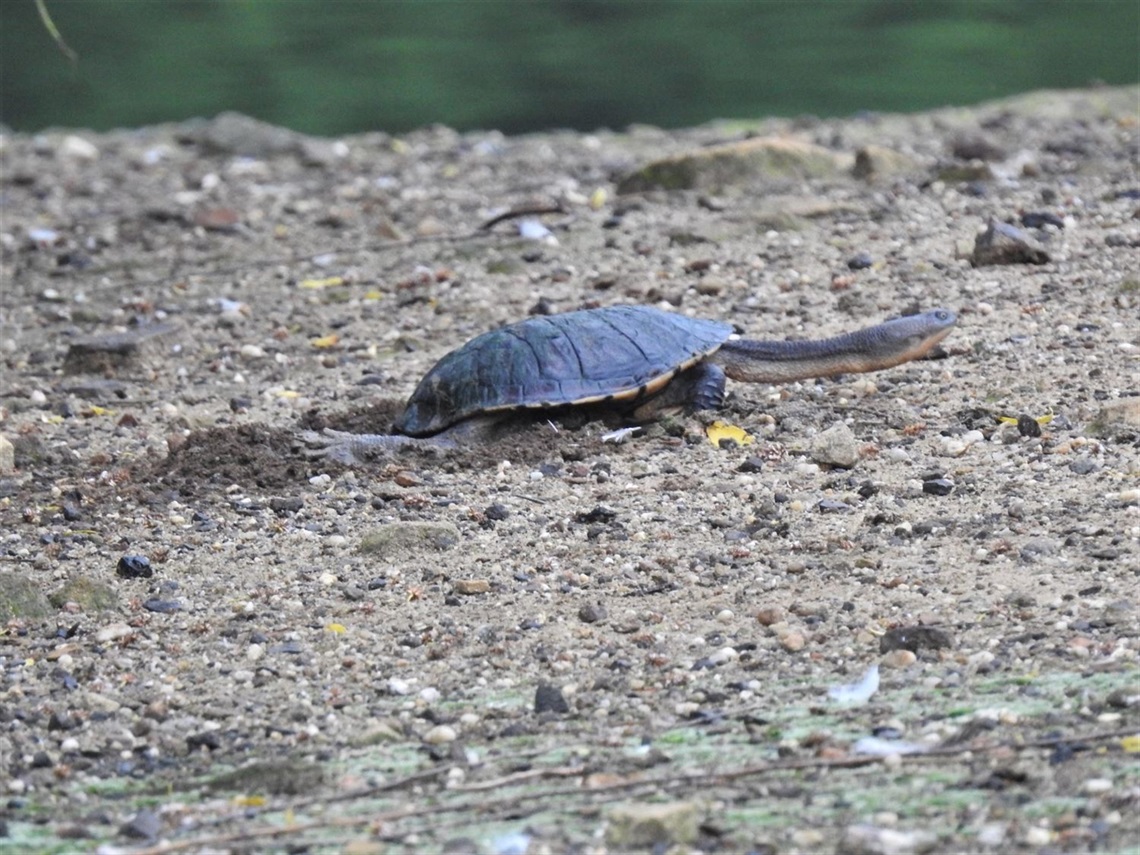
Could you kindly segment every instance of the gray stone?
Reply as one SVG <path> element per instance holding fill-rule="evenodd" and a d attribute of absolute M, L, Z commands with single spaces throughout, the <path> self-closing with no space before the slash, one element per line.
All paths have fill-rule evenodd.
<path fill-rule="evenodd" d="M 13 618 L 32 619 L 46 617 L 54 612 L 47 599 L 36 584 L 27 577 L 15 573 L 0 572 L 0 622 Z"/>
<path fill-rule="evenodd" d="M 384 525 L 365 534 L 362 538 L 358 550 L 362 553 L 384 557 L 405 552 L 428 550 L 429 551 L 443 551 L 451 548 L 458 543 L 460 536 L 458 528 L 451 523 L 427 522 L 398 522 Z"/>
<path fill-rule="evenodd" d="M 810 454 L 813 461 L 819 464 L 846 469 L 852 468 L 859 462 L 859 452 L 857 439 L 851 430 L 843 423 L 836 424 L 812 438 L 810 445 Z"/>
<path fill-rule="evenodd" d="M 609 811 L 606 838 L 608 845 L 620 851 L 647 849 L 660 846 L 685 845 L 695 842 L 699 832 L 700 808 L 693 800 L 660 803 L 634 803 L 615 806 Z"/>
<path fill-rule="evenodd" d="M 788 137 L 767 136 L 713 146 L 663 158 L 649 163 L 629 174 L 618 184 L 617 193 L 622 194 L 658 190 L 706 189 L 714 191 L 759 180 L 835 176 L 851 161 L 823 147 Z"/>

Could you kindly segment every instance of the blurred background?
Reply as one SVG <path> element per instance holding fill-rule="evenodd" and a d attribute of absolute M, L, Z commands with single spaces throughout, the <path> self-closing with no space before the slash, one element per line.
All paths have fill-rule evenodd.
<path fill-rule="evenodd" d="M 618 0 L 45 0 L 50 15 L 80 60 L 74 65 L 55 47 L 31 0 L 0 0 L 0 121 L 16 130 L 31 131 L 53 126 L 93 128 L 129 127 L 235 110 L 297 130 L 326 136 L 365 130 L 400 132 L 436 121 L 459 129 L 494 128 L 514 133 L 536 130 L 620 128 L 636 122 L 676 128 L 719 118 L 912 110 L 975 102 L 1033 89 L 1136 82 L 1140 76 L 1140 2 L 1129 0 Z"/>

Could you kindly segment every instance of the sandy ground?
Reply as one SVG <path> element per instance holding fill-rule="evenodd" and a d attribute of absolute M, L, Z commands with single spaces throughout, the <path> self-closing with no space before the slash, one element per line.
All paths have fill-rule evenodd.
<path fill-rule="evenodd" d="M 3 135 L 0 430 L 15 464 L 0 476 L 0 852 L 471 852 L 519 855 L 640 851 L 795 853 L 1130 852 L 1140 843 L 1139 559 L 1140 229 L 1137 171 L 1140 89 L 1047 93 L 938 113 L 518 137 L 430 128 L 404 137 L 307 138 L 233 118 L 104 134 Z M 612 426 L 576 411 L 519 423 L 495 441 L 444 455 L 413 450 L 349 467 L 307 455 L 301 432 L 326 427 L 383 432 L 426 369 L 475 334 L 531 314 L 621 302 L 732 321 L 747 337 L 781 339 L 833 335 L 909 310 L 949 306 L 961 320 L 935 357 L 872 375 L 776 385 L 732 385 L 725 410 L 657 424 L 617 446 L 600 439 Z M 828 689 L 858 681 L 875 665 L 880 683 L 869 699 L 837 702 Z M 1024 231 L 987 256 L 974 241 L 992 220 Z M 550 234 L 527 238 L 504 212 L 524 207 Z M 714 445 L 705 429 L 715 416 L 748 436 Z M 853 459 L 835 466 L 834 439 Z"/>

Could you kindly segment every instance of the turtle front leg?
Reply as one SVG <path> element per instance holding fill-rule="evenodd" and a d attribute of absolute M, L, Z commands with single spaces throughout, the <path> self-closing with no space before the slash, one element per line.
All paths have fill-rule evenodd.
<path fill-rule="evenodd" d="M 661 391 L 635 408 L 632 414 L 635 420 L 645 422 L 652 421 L 666 415 L 683 410 L 690 411 L 718 409 L 724 405 L 726 376 L 720 365 L 706 361 L 681 372 Z"/>

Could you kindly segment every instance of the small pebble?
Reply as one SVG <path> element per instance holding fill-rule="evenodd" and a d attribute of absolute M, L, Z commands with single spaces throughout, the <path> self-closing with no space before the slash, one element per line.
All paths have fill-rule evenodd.
<path fill-rule="evenodd" d="M 463 580 L 455 580 L 454 585 L 455 593 L 467 595 L 475 595 L 488 593 L 490 590 L 490 582 L 485 579 L 467 579 Z"/>
<path fill-rule="evenodd" d="M 802 633 L 793 630 L 785 634 L 779 638 L 780 643 L 784 648 L 790 652 L 797 652 L 803 649 L 806 644 L 806 639 Z"/>
<path fill-rule="evenodd" d="M 61 142 L 57 152 L 60 157 L 89 161 L 97 159 L 100 153 L 95 144 L 79 136 L 72 134 L 65 137 Z"/>
<path fill-rule="evenodd" d="M 585 623 L 595 623 L 604 620 L 607 616 L 607 612 L 603 605 L 597 604 L 586 604 L 579 608 L 578 612 L 578 616 L 581 621 Z"/>
<path fill-rule="evenodd" d="M 95 635 L 96 641 L 101 644 L 127 637 L 135 632 L 131 627 L 124 623 L 118 623 L 109 625 L 98 630 Z"/>
<path fill-rule="evenodd" d="M 729 647 L 722 647 L 712 653 L 706 658 L 709 664 L 714 667 L 732 661 L 739 659 L 739 653 L 735 648 Z"/>
<path fill-rule="evenodd" d="M 1025 834 L 1024 841 L 1028 845 L 1038 847 L 1048 845 L 1052 840 L 1052 832 L 1048 829 L 1035 826 L 1028 829 Z"/>
<path fill-rule="evenodd" d="M 756 615 L 757 621 L 764 626 L 769 627 L 784 620 L 786 616 L 784 610 L 778 607 L 766 607 L 759 610 Z"/>
<path fill-rule="evenodd" d="M 1094 778 L 1085 781 L 1082 789 L 1086 793 L 1093 795 L 1100 795 L 1109 792 L 1113 789 L 1113 783 L 1110 779 L 1102 778 Z"/>
<path fill-rule="evenodd" d="M 0 474 L 6 474 L 12 472 L 15 467 L 15 460 L 14 447 L 10 441 L 4 436 L 0 434 Z"/>
<path fill-rule="evenodd" d="M 423 735 L 423 741 L 430 745 L 436 745 L 454 742 L 458 737 L 457 731 L 452 727 L 445 724 L 441 724 L 431 728 Z"/>
<path fill-rule="evenodd" d="M 915 663 L 917 659 L 916 654 L 910 650 L 902 649 L 897 649 L 891 651 L 883 656 L 881 662 L 885 667 L 899 669 L 907 667 Z"/>

